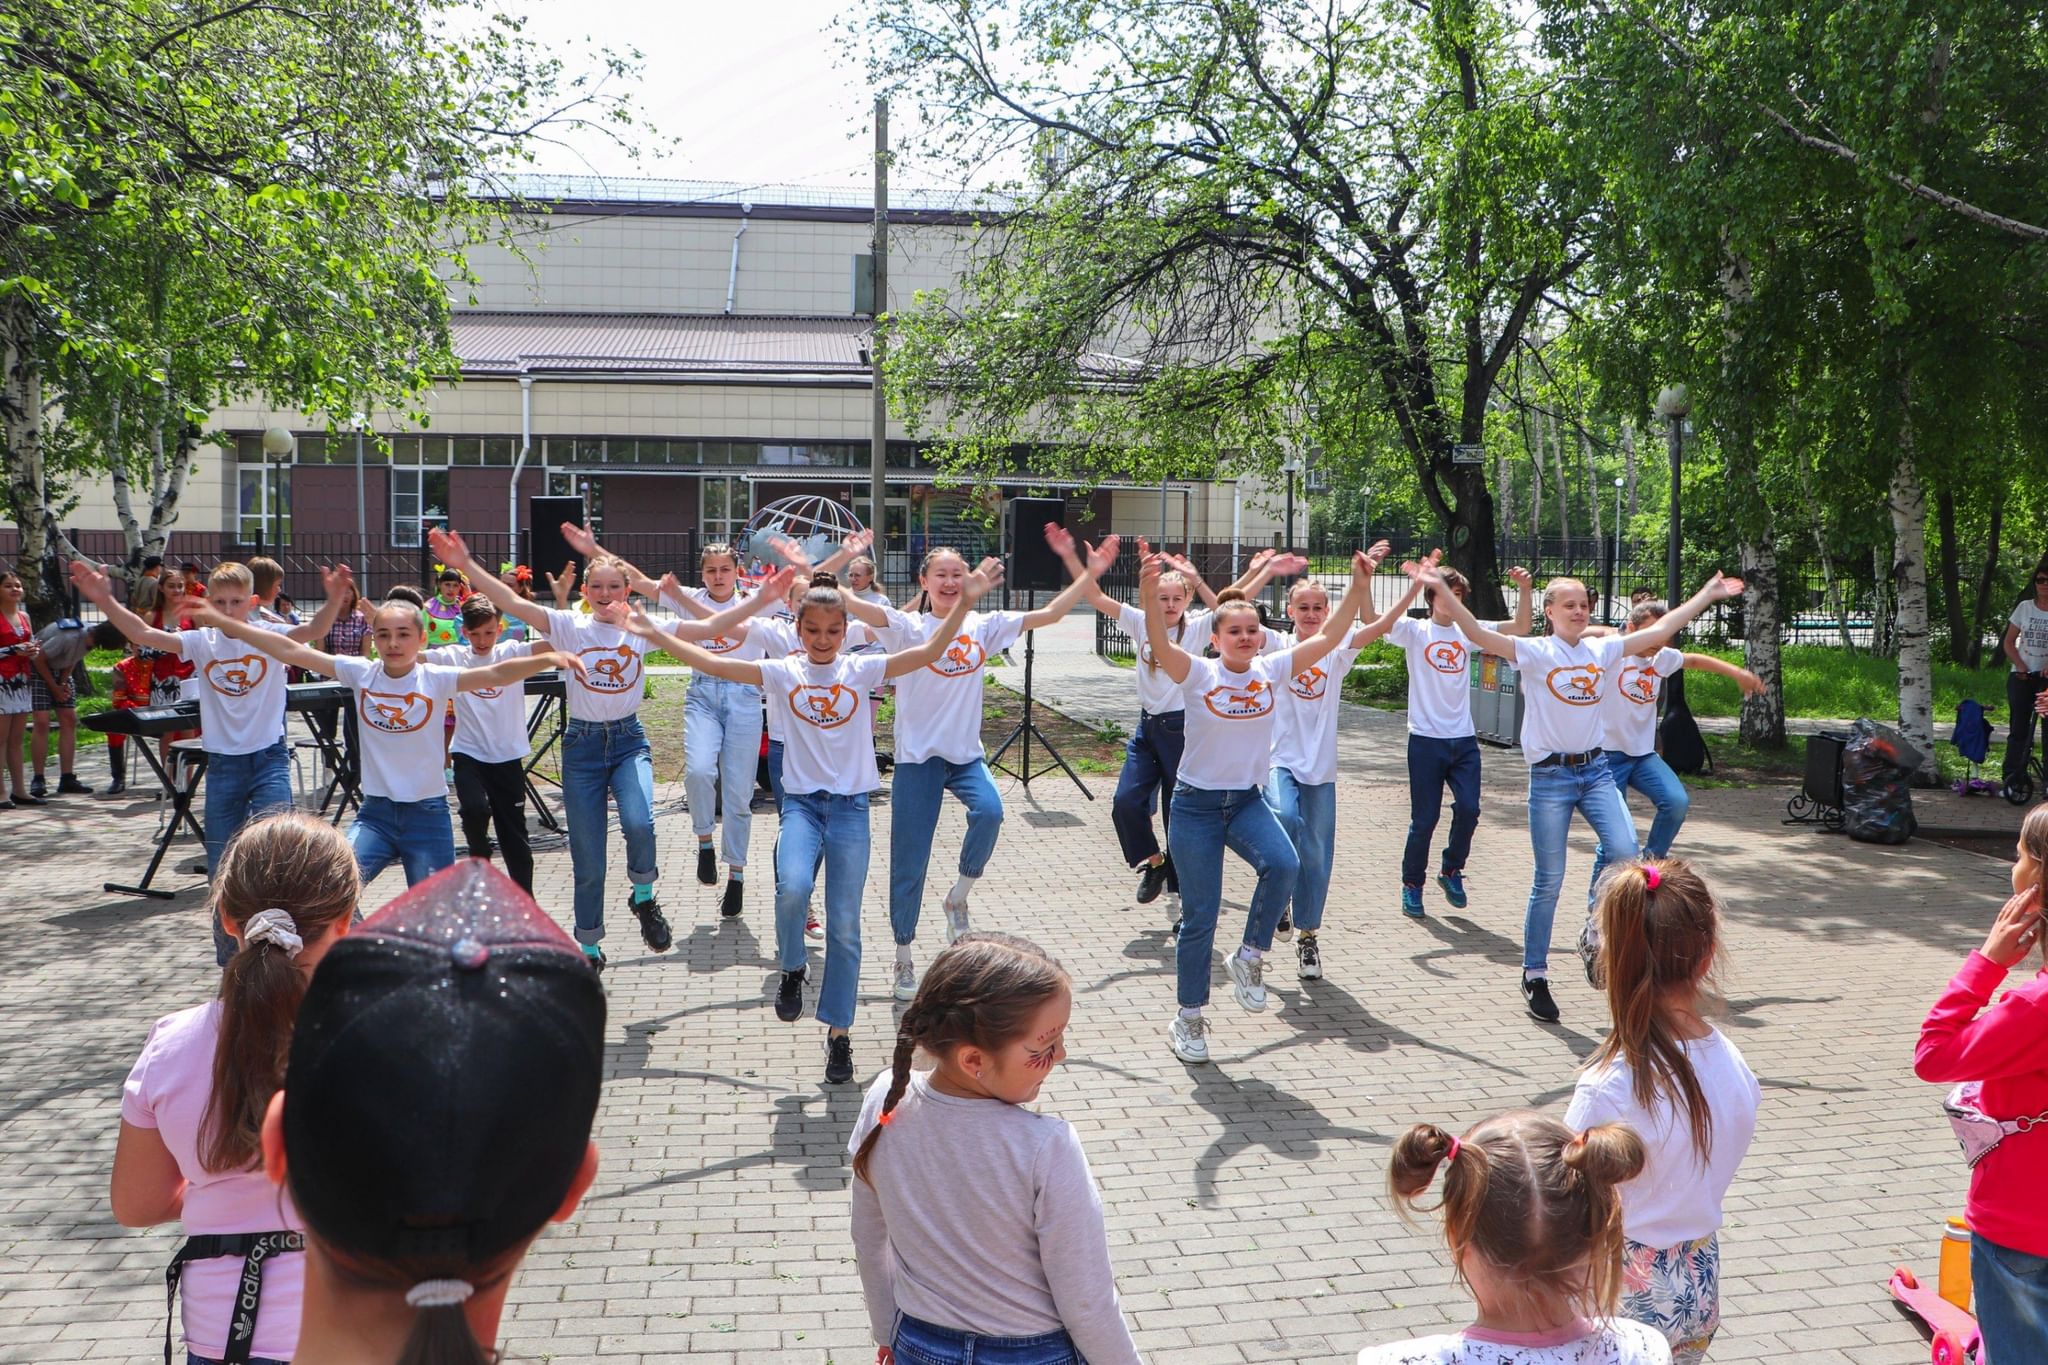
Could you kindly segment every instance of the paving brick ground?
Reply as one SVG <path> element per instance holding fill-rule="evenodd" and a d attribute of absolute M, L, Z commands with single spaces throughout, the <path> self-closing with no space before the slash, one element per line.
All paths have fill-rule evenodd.
<path fill-rule="evenodd" d="M 1343 1362 L 1365 1345 L 1466 1320 L 1434 1233 L 1398 1222 L 1382 1193 L 1387 1142 L 1411 1121 L 1461 1124 L 1514 1105 L 1560 1107 L 1605 1021 L 1584 980 L 1558 972 L 1564 1024 L 1546 1030 L 1522 1015 L 1515 973 L 1528 868 L 1518 755 L 1489 751 L 1471 908 L 1409 923 L 1395 911 L 1395 864 L 1407 817 L 1401 718 L 1357 709 L 1344 718 L 1339 851 L 1321 983 L 1276 973 L 1275 1009 L 1244 1016 L 1219 992 L 1211 1067 L 1185 1068 L 1162 1041 L 1174 994 L 1163 919 L 1132 903 L 1108 823 L 1109 778 L 1091 778 L 1092 803 L 1055 773 L 1025 790 L 1003 781 L 1010 817 L 975 922 L 1031 935 L 1063 957 L 1079 990 L 1068 1060 L 1043 1102 L 1078 1125 L 1103 1188 L 1124 1305 L 1150 1360 Z M 1922 842 L 1887 850 L 1780 825 L 1782 791 L 1699 790 L 1682 842 L 1726 894 L 1731 943 L 1726 1025 L 1765 1084 L 1758 1140 L 1733 1190 L 1724 1242 L 1725 1326 L 1711 1359 L 1901 1364 L 1926 1359 L 1920 1333 L 1886 1302 L 1881 1282 L 1895 1262 L 1932 1270 L 1942 1217 L 1960 1209 L 1966 1178 L 1929 1088 L 1909 1074 L 1919 1017 L 2000 904 L 2004 864 Z M 676 950 L 656 959 L 615 933 L 600 1178 L 578 1217 L 540 1241 L 516 1285 L 506 1326 L 511 1360 L 860 1363 L 873 1360 L 846 1225 L 845 1138 L 864 1087 L 823 1088 L 820 1026 L 779 1024 L 768 1005 L 772 932 L 764 877 L 741 920 L 719 923 L 714 892 L 690 881 L 680 790 L 666 790 L 659 829 Z M 0 924 L 0 1362 L 159 1359 L 163 1267 L 176 1235 L 115 1226 L 104 1195 L 122 1079 L 152 1020 L 210 995 L 216 981 L 197 893 L 154 904 L 108 896 L 100 881 L 131 874 L 154 820 L 147 802 L 95 800 L 0 816 L 7 854 Z M 1040 643 L 1045 690 L 1128 719 L 1130 676 L 1078 656 L 1087 636 L 1079 621 Z M 855 1038 L 863 1080 L 885 1061 L 893 1021 L 886 985 L 885 857 L 875 857 L 867 890 L 870 951 Z M 539 857 L 540 899 L 567 919 L 569 858 L 558 846 Z M 1225 894 L 1240 915 L 1250 880 L 1233 865 Z M 949 808 L 938 847 L 957 848 L 962 822 Z M 1986 802 L 1940 819 L 2010 818 Z M 885 850 L 890 807 L 877 803 L 874 843 Z M 1590 866 L 1590 842 L 1574 835 L 1574 874 Z M 753 847 L 768 849 L 774 816 L 760 813 Z M 393 874 L 372 889 L 371 905 L 401 888 Z"/>

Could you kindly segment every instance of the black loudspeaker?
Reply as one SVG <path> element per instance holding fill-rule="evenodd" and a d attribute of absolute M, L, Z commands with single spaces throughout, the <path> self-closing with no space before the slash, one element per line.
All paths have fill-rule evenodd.
<path fill-rule="evenodd" d="M 1066 503 L 1063 499 L 1013 498 L 1007 504 L 1010 562 L 1007 568 L 1007 582 L 1014 591 L 1059 591 L 1067 585 L 1068 579 L 1063 563 L 1045 539 L 1044 528 L 1047 523 L 1063 526 Z"/>
<path fill-rule="evenodd" d="M 559 529 L 564 521 L 582 525 L 586 516 L 584 498 L 572 496 L 534 496 L 529 499 L 528 524 L 530 528 L 531 559 L 530 564 L 537 598 L 545 596 L 545 574 L 560 575 L 565 564 L 573 562 L 577 569 L 580 583 L 585 558 L 571 549 Z"/>

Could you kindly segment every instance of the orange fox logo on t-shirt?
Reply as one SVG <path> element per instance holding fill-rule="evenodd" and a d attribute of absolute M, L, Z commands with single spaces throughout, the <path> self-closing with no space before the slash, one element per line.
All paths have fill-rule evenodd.
<path fill-rule="evenodd" d="M 1635 704 L 1654 705 L 1657 700 L 1659 676 L 1648 665 L 1630 665 L 1622 669 L 1616 686 L 1621 696 Z"/>
<path fill-rule="evenodd" d="M 1569 706 L 1584 706 L 1596 704 L 1599 700 L 1599 686 L 1603 671 L 1600 667 L 1589 664 L 1571 664 L 1552 669 L 1546 679 L 1546 684 L 1552 695 Z"/>
<path fill-rule="evenodd" d="M 205 665 L 204 674 L 208 683 L 218 694 L 233 698 L 247 696 L 263 682 L 269 670 L 269 657 L 260 653 L 252 653 L 238 658 L 214 660 Z"/>
<path fill-rule="evenodd" d="M 1257 719 L 1273 711 L 1275 696 L 1270 685 L 1263 680 L 1253 679 L 1242 686 L 1226 683 L 1210 690 L 1202 698 L 1208 710 L 1219 718 L 1229 720 Z"/>
<path fill-rule="evenodd" d="M 378 692 L 365 689 L 360 694 L 359 716 L 363 723 L 373 729 L 390 734 L 409 733 L 420 729 L 433 717 L 434 707 L 431 698 L 416 692 L 398 693 Z"/>
<path fill-rule="evenodd" d="M 831 729 L 846 724 L 858 710 L 858 691 L 842 684 L 820 685 L 800 683 L 790 689 L 789 702 L 792 713 L 796 718 L 821 729 Z"/>
<path fill-rule="evenodd" d="M 1328 676 L 1325 670 L 1317 664 L 1294 676 L 1290 682 L 1290 692 L 1299 699 L 1311 701 L 1320 699 L 1325 693 Z"/>
<path fill-rule="evenodd" d="M 1462 643 L 1454 640 L 1434 641 L 1423 650 L 1424 660 L 1436 671 L 1447 674 L 1457 674 L 1466 670 L 1466 650 Z"/>
<path fill-rule="evenodd" d="M 640 657 L 628 644 L 614 646 L 591 647 L 578 652 L 585 663 L 585 673 L 577 679 L 587 690 L 609 694 L 625 693 L 640 680 Z"/>
<path fill-rule="evenodd" d="M 938 658 L 926 667 L 944 677 L 959 677 L 971 674 L 980 669 L 985 661 L 985 650 L 973 635 L 964 633 L 955 637 Z"/>

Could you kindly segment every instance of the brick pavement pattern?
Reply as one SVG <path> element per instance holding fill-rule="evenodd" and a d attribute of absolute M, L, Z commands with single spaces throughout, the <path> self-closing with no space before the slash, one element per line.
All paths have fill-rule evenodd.
<path fill-rule="evenodd" d="M 1055 772 L 1023 788 L 1000 778 L 1009 814 L 995 862 L 974 899 L 975 924 L 1027 934 L 1057 953 L 1074 975 L 1077 997 L 1067 1060 L 1041 1102 L 1077 1125 L 1101 1185 L 1124 1308 L 1153 1362 L 1348 1361 L 1363 1346 L 1470 1321 L 1434 1228 L 1404 1226 L 1383 1193 L 1387 1143 L 1412 1121 L 1453 1126 L 1520 1104 L 1560 1109 L 1604 1025 L 1604 1008 L 1575 971 L 1558 971 L 1562 1025 L 1540 1028 L 1521 1011 L 1516 968 L 1529 869 L 1519 755 L 1489 750 L 1468 911 L 1450 911 L 1432 889 L 1422 922 L 1398 914 L 1396 864 L 1407 818 L 1402 717 L 1351 707 L 1343 720 L 1336 869 L 1321 982 L 1296 982 L 1281 944 L 1267 1013 L 1247 1016 L 1217 991 L 1209 1067 L 1184 1067 L 1163 1042 L 1174 996 L 1161 907 L 1136 907 L 1107 819 L 1112 777 L 1091 777 L 1092 804 Z M 645 955 L 623 910 L 611 912 L 610 1025 L 597 1183 L 577 1216 L 539 1240 L 516 1283 L 504 1327 L 508 1360 L 863 1365 L 873 1359 L 847 1225 L 846 1132 L 893 1039 L 886 904 L 888 802 L 876 802 L 854 1086 L 823 1087 L 822 1026 L 774 1019 L 768 811 L 756 815 L 756 874 L 743 918 L 720 922 L 715 890 L 694 883 L 679 786 L 660 791 L 661 891 L 677 937 L 670 955 Z M 1920 1332 L 1885 1299 L 1883 1279 L 1900 1262 L 1931 1278 L 1943 1216 L 1961 1209 L 1967 1179 L 1930 1088 L 1909 1073 L 1919 1018 L 2003 901 L 2004 864 L 1921 842 L 1884 850 L 1781 824 L 1783 791 L 1698 789 L 1679 851 L 1701 861 L 1727 901 L 1726 1028 L 1765 1087 L 1757 1140 L 1731 1193 L 1724 1243 L 1724 1326 L 1710 1359 L 1902 1364 L 1927 1358 Z M 131 874 L 155 819 L 150 802 L 73 800 L 0 816 L 9 853 L 0 910 L 0 1362 L 157 1360 L 163 1324 L 162 1272 L 177 1231 L 130 1232 L 113 1223 L 105 1196 L 122 1080 L 154 1019 L 210 996 L 217 983 L 198 891 L 150 903 L 108 896 L 100 881 Z M 1085 613 L 1040 639 L 1040 683 L 1077 713 L 1131 719 L 1130 676 L 1087 657 Z M 951 804 L 942 816 L 920 965 L 937 949 L 937 905 L 964 822 Z M 537 859 L 540 901 L 567 925 L 570 861 L 557 840 Z M 1251 878 L 1231 864 L 1224 926 L 1243 912 Z M 1590 838 L 1572 836 L 1572 875 L 1590 870 Z M 1940 818 L 2010 820 L 1997 802 Z M 622 849 L 614 838 L 612 906 L 623 906 Z M 395 871 L 375 883 L 367 907 L 403 889 Z M 1575 931 L 1567 895 L 1557 941 Z"/>

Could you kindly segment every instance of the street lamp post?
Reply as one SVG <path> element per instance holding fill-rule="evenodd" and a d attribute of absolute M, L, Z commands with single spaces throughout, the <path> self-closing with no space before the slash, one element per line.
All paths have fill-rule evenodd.
<path fill-rule="evenodd" d="M 364 442 L 368 421 L 367 413 L 358 411 L 351 415 L 354 434 L 354 463 L 357 529 L 357 572 L 359 585 L 368 585 L 366 511 L 364 463 Z M 516 494 L 513 504 L 516 512 Z M 515 544 L 513 558 L 517 557 Z"/>
<path fill-rule="evenodd" d="M 1680 600 L 1681 492 L 1681 466 L 1684 422 L 1690 407 L 1686 385 L 1675 384 L 1660 390 L 1655 405 L 1657 413 L 1666 420 L 1671 477 L 1671 489 L 1668 516 L 1667 569 L 1667 604 L 1675 606 Z"/>
<path fill-rule="evenodd" d="M 265 430 L 260 441 L 266 461 L 263 516 L 259 519 L 258 544 L 259 554 L 264 553 L 263 537 L 274 516 L 278 518 L 279 533 L 278 540 L 282 544 L 281 500 L 282 482 L 282 467 L 289 462 L 296 447 L 296 438 L 290 430 L 281 426 L 272 426 Z M 276 471 L 277 496 L 272 493 L 272 471 Z"/>
<path fill-rule="evenodd" d="M 1618 475 L 1613 482 L 1615 493 L 1615 508 L 1613 526 L 1613 538 L 1610 548 L 1607 591 L 1608 607 L 1607 625 L 1614 624 L 1613 610 L 1618 586 L 1618 568 L 1622 531 L 1622 493 L 1626 480 Z"/>

